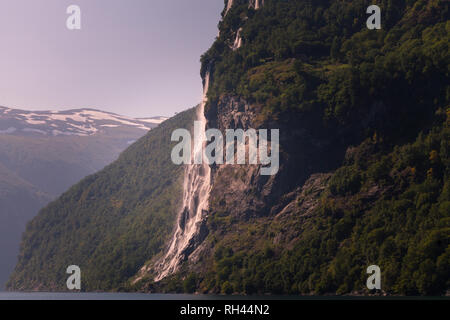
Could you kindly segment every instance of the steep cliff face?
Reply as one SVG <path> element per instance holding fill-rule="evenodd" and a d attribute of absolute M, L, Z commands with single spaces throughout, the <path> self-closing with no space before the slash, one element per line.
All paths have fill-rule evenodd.
<path fill-rule="evenodd" d="M 212 77 L 205 113 L 208 128 L 217 128 L 224 134 L 226 129 L 280 129 L 280 168 L 275 176 L 262 176 L 258 165 L 212 165 L 212 182 L 208 212 L 202 237 L 195 241 L 178 272 L 160 282 L 144 281 L 135 285 L 145 291 L 193 291 L 221 293 L 365 293 L 365 268 L 371 264 L 380 265 L 385 272 L 383 278 L 386 292 L 417 294 L 443 293 L 450 287 L 448 270 L 450 249 L 450 236 L 447 222 L 449 194 L 448 175 L 448 98 L 446 85 L 448 60 L 443 53 L 448 49 L 446 14 L 448 7 L 442 0 L 424 5 L 423 1 L 381 3 L 386 18 L 383 31 L 368 32 L 365 26 L 367 1 L 340 2 L 277 1 L 229 1 L 217 40 L 202 58 L 202 76 L 208 70 Z M 414 269 L 434 270 L 436 277 L 431 280 L 429 272 L 418 272 L 411 282 L 408 277 Z"/>
<path fill-rule="evenodd" d="M 208 215 L 204 229 L 204 236 L 193 242 L 191 252 L 186 257 L 182 274 L 195 274 L 203 278 L 215 270 L 214 254 L 223 247 L 232 248 L 233 252 L 263 251 L 272 246 L 284 246 L 291 249 L 300 239 L 301 231 L 308 228 L 311 219 L 317 212 L 321 197 L 326 189 L 331 174 L 320 174 L 336 169 L 345 157 L 346 149 L 340 135 L 329 135 L 325 128 L 316 128 L 317 120 L 293 113 L 283 119 L 262 117 L 262 107 L 255 103 L 251 104 L 241 97 L 232 95 L 223 95 L 215 102 L 209 103 L 205 114 L 208 121 L 207 128 L 218 128 L 224 136 L 227 129 L 280 129 L 280 167 L 278 173 L 272 176 L 261 175 L 261 165 L 213 165 Z M 199 290 L 208 290 L 207 285 L 201 284 Z M 212 291 L 221 292 L 220 286 Z M 259 231 L 247 233 L 254 228 Z"/>
<path fill-rule="evenodd" d="M 311 126 L 311 119 L 306 119 L 294 114 L 286 120 L 275 119 L 265 120 L 261 118 L 262 108 L 255 104 L 250 104 L 243 98 L 224 94 L 216 103 L 211 103 L 206 114 L 208 121 L 208 128 L 218 128 L 224 135 L 227 129 L 241 129 L 245 131 L 249 129 L 280 129 L 280 168 L 277 174 L 273 176 L 267 176 L 261 175 L 261 165 L 218 165 L 213 168 L 213 185 L 211 195 L 211 208 L 214 212 L 216 205 L 225 208 L 231 215 L 243 218 L 253 216 L 262 216 L 276 213 L 276 208 L 283 205 L 282 197 L 304 183 L 312 173 L 331 170 L 338 160 L 342 160 L 345 151 L 336 139 L 325 137 L 321 135 L 314 136 L 314 130 Z M 322 157 L 326 153 L 328 157 Z"/>

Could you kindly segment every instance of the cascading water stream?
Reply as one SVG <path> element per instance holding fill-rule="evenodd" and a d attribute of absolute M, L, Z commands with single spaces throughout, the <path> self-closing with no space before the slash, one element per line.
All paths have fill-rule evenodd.
<path fill-rule="evenodd" d="M 232 7 L 234 2 L 234 0 L 228 0 L 227 6 L 225 14 L 225 16 Z"/>
<path fill-rule="evenodd" d="M 242 28 L 241 28 L 237 31 L 236 36 L 234 43 L 232 47 L 233 52 L 234 51 L 238 49 L 242 46 L 242 35 L 241 37 Z"/>
<path fill-rule="evenodd" d="M 211 182 L 211 170 L 205 158 L 204 149 L 206 142 L 206 119 L 204 115 L 204 111 L 207 100 L 207 95 L 209 84 L 209 73 L 207 73 L 205 79 L 204 89 L 202 102 L 197 112 L 197 119 L 201 124 L 201 126 L 194 136 L 197 141 L 194 141 L 194 146 L 193 159 L 199 158 L 203 160 L 201 164 L 188 164 L 185 170 L 183 198 L 182 210 L 179 215 L 176 230 L 167 253 L 162 260 L 158 262 L 156 267 L 157 275 L 154 281 L 159 281 L 177 270 L 178 267 L 185 257 L 186 253 L 186 249 L 190 246 L 192 239 L 199 234 L 201 225 L 207 213 L 209 202 L 209 198 Z"/>
<path fill-rule="evenodd" d="M 264 0 L 250 0 L 249 3 L 249 7 L 253 7 L 255 10 L 259 10 L 263 5 L 264 7 Z"/>
<path fill-rule="evenodd" d="M 207 163 L 203 151 L 206 144 L 206 126 L 207 122 L 204 113 L 209 85 L 210 76 L 208 72 L 205 77 L 204 89 L 202 102 L 197 112 L 197 119 L 200 123 L 200 128 L 196 127 L 196 131 L 198 130 L 194 136 L 198 141 L 194 141 L 194 146 L 193 159 L 203 159 L 202 164 L 189 164 L 185 170 L 183 198 L 183 206 L 178 218 L 176 229 L 168 250 L 164 257 L 157 262 L 154 269 L 156 272 L 155 281 L 159 281 L 177 270 L 181 262 L 187 257 L 195 239 L 200 234 L 202 224 L 206 216 L 209 205 L 209 197 L 211 186 L 211 169 Z M 238 29 L 232 49 L 236 50 L 242 46 L 242 39 L 241 35 L 242 29 Z M 264 4 L 264 0 L 249 0 L 249 5 L 256 10 L 260 9 Z M 234 4 L 234 0 L 228 0 L 225 16 Z"/>

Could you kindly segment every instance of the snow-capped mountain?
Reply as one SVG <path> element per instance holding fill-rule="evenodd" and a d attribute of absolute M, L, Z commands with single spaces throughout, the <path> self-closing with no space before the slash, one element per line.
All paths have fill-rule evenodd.
<path fill-rule="evenodd" d="M 135 119 L 93 109 L 82 109 L 63 111 L 29 111 L 0 107 L 0 291 L 15 263 L 21 236 L 27 221 L 34 217 L 41 208 L 84 177 L 102 169 L 116 159 L 122 151 L 166 119 L 162 117 Z"/>
<path fill-rule="evenodd" d="M 168 118 L 162 117 L 146 118 L 136 119 L 93 109 L 78 109 L 63 111 L 29 111 L 0 107 L 0 135 L 30 135 L 53 136 L 88 136 L 104 131 L 109 128 L 133 128 L 147 131 L 155 127 Z"/>

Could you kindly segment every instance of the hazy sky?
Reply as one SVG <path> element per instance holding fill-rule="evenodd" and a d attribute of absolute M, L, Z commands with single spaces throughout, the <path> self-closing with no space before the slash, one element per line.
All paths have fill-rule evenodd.
<path fill-rule="evenodd" d="M 163 115 L 170 116 L 194 105 L 201 100 L 200 57 L 210 46 L 217 35 L 217 27 L 224 4 L 224 0 L 0 0 L 0 105 L 15 108 L 31 110 L 58 110 L 89 107 L 136 117 Z M 67 7 L 73 3 L 81 7 L 82 30 L 71 31 L 66 28 Z"/>

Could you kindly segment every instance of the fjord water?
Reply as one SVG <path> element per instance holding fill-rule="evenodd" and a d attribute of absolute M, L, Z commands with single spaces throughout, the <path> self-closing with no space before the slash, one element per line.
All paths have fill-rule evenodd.
<path fill-rule="evenodd" d="M 309 297 L 289 296 L 251 296 L 229 295 L 213 295 L 191 294 L 158 294 L 136 293 L 84 293 L 40 292 L 0 292 L 0 301 L 9 300 L 157 300 L 172 300 L 177 301 L 188 300 L 186 301 L 193 300 L 199 301 L 206 300 L 269 300 L 302 299 Z"/>
<path fill-rule="evenodd" d="M 154 294 L 132 293 L 64 293 L 42 292 L 0 292 L 0 300 L 206 300 L 206 296 L 201 296 L 182 294 Z"/>
<path fill-rule="evenodd" d="M 102 300 L 129 301 L 165 301 L 169 300 L 176 301 L 200 301 L 217 300 L 250 301 L 299 300 L 323 301 L 330 300 L 340 301 L 357 300 L 363 301 L 384 300 L 398 301 L 407 300 L 412 300 L 416 301 L 429 300 L 450 301 L 450 297 L 446 296 L 376 296 L 348 296 L 336 295 L 318 296 L 308 295 L 304 296 L 300 295 L 251 295 L 247 296 L 237 295 L 207 295 L 185 294 L 157 294 L 135 293 L 75 293 L 41 292 L 0 292 L 0 301 L 17 300 L 55 300 L 72 300 L 74 301 L 79 300 L 83 301 L 88 300 L 98 301 Z"/>

